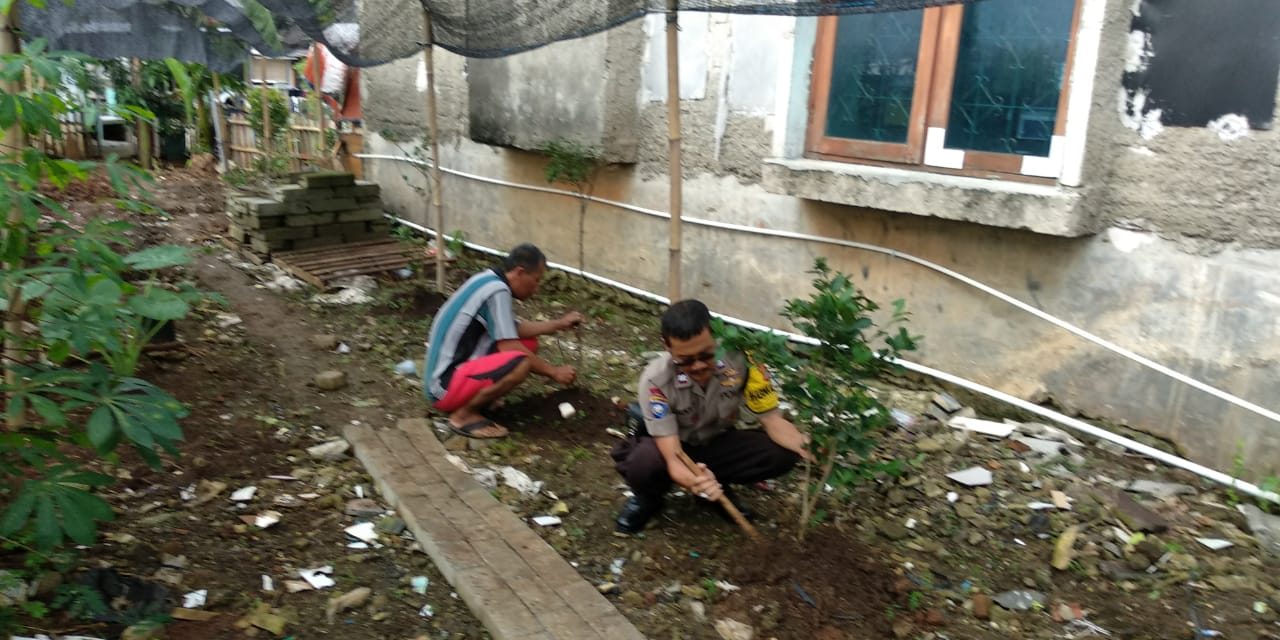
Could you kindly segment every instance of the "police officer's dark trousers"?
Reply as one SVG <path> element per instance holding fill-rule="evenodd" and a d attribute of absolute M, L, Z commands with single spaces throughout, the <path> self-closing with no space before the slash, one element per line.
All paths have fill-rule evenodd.
<path fill-rule="evenodd" d="M 774 443 L 764 431 L 731 429 L 700 445 L 682 444 L 683 450 L 695 461 L 707 465 L 721 485 L 736 484 L 749 484 L 780 476 L 793 468 L 800 459 L 797 454 Z M 665 461 L 651 436 L 633 436 L 615 447 L 611 454 L 616 463 L 615 467 L 636 495 L 646 498 L 660 498 L 670 489 L 672 482 Z"/>

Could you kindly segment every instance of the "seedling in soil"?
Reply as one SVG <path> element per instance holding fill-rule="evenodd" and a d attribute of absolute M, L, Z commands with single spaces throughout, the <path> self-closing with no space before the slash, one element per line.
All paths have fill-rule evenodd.
<path fill-rule="evenodd" d="M 917 590 L 912 590 L 908 596 L 908 609 L 911 611 L 915 611 L 921 609 L 923 598 L 923 593 Z"/>
<path fill-rule="evenodd" d="M 824 258 L 817 259 L 812 270 L 814 291 L 808 299 L 799 298 L 788 300 L 782 313 L 800 333 L 817 342 L 817 346 L 791 349 L 783 335 L 752 332 L 716 321 L 713 328 L 723 347 L 747 354 L 751 366 L 768 365 L 775 374 L 775 383 L 793 407 L 798 420 L 809 426 L 811 459 L 804 466 L 798 536 L 802 541 L 818 505 L 827 497 L 826 485 L 834 487 L 833 495 L 847 494 L 856 482 L 880 472 L 900 470 L 901 461 L 875 462 L 870 455 L 876 444 L 873 434 L 891 422 L 888 410 L 874 397 L 868 381 L 897 370 L 893 360 L 903 352 L 915 349 L 918 337 L 908 334 L 905 323 L 908 316 L 903 301 L 897 300 L 885 325 L 878 327 L 873 317 L 880 305 L 864 295 L 846 274 L 831 270 Z M 898 324 L 894 333 L 888 329 Z"/>

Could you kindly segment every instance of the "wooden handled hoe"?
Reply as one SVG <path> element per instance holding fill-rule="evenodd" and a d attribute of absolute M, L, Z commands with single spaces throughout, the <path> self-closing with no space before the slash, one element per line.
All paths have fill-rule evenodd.
<path fill-rule="evenodd" d="M 718 500 L 719 504 L 730 516 L 739 527 L 747 534 L 749 538 L 756 542 L 761 541 L 761 536 L 751 523 L 747 521 L 740 511 L 735 506 L 726 496 L 722 495 Z M 698 476 L 702 475 L 702 470 L 684 451 L 679 451 L 678 454 L 680 460 L 690 472 Z"/>

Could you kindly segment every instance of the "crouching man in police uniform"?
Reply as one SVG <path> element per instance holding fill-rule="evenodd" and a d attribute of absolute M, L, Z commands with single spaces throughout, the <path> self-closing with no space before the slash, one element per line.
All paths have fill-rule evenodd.
<path fill-rule="evenodd" d="M 667 352 L 651 361 L 639 378 L 638 401 L 644 417 L 644 428 L 612 451 L 616 466 L 633 493 L 616 520 L 618 533 L 639 533 L 663 505 L 663 497 L 673 483 L 708 501 L 716 501 L 729 490 L 724 485 L 753 483 L 783 475 L 803 457 L 808 458 L 807 439 L 778 409 L 778 398 L 762 366 L 749 365 L 743 353 L 719 353 L 710 329 L 711 316 L 706 306 L 696 299 L 674 303 L 661 317 L 661 331 Z M 757 416 L 764 430 L 738 430 L 734 428 L 743 407 Z M 677 457 L 682 450 L 701 467 L 699 475 L 688 470 Z"/>

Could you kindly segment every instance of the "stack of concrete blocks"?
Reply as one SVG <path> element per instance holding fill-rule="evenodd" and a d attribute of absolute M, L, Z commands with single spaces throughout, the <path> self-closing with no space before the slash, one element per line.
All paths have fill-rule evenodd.
<path fill-rule="evenodd" d="M 384 218 L 378 184 L 355 180 L 351 173 L 315 173 L 302 175 L 299 183 L 283 186 L 275 190 L 273 197 L 250 196 L 233 196 L 228 199 L 227 213 L 231 220 L 227 234 L 241 244 L 249 244 L 254 251 L 263 254 L 275 252 L 307 249 L 387 238 L 391 226 Z"/>

